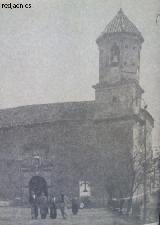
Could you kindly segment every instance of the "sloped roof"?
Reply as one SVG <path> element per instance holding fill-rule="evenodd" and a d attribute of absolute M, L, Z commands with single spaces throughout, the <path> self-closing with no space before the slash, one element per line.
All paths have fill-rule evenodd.
<path fill-rule="evenodd" d="M 25 126 L 29 125 L 45 123 L 49 123 L 61 120 L 80 120 L 91 119 L 94 115 L 94 108 L 95 106 L 94 101 L 85 101 L 83 102 L 72 102 L 56 103 L 50 104 L 32 105 L 24 106 L 13 108 L 4 109 L 0 110 L 0 128 L 6 128 L 18 126 Z"/>
<path fill-rule="evenodd" d="M 117 14 L 106 27 L 105 29 L 97 40 L 102 37 L 102 36 L 106 34 L 121 33 L 130 33 L 138 36 L 141 40 L 143 42 L 144 40 L 142 36 L 140 31 L 137 28 L 128 18 L 123 12 L 122 9 L 120 9 Z"/>

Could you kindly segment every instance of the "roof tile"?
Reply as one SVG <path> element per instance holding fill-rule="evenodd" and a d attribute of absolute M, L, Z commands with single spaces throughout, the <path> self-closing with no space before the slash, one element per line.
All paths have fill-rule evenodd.
<path fill-rule="evenodd" d="M 105 34 L 120 33 L 124 33 L 122 32 L 128 33 L 132 33 L 138 36 L 142 41 L 142 43 L 144 39 L 143 38 L 140 31 L 137 28 L 128 18 L 123 12 L 122 9 L 120 9 L 117 14 L 106 27 L 105 29 L 102 33 L 100 37 L 101 37 Z"/>

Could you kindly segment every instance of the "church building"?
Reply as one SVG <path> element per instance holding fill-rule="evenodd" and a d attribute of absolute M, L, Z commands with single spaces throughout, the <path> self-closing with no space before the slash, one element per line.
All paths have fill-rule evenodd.
<path fill-rule="evenodd" d="M 0 198 L 13 199 L 20 197 L 23 201 L 27 201 L 31 189 L 40 193 L 42 188 L 46 194 L 64 192 L 66 195 L 73 194 L 77 196 L 82 192 L 84 186 L 84 192 L 88 191 L 91 198 L 103 199 L 109 197 L 127 197 L 132 187 L 128 180 L 130 169 L 127 170 L 130 156 L 134 156 L 135 152 L 145 150 L 146 158 L 151 158 L 152 152 L 152 138 L 153 118 L 143 105 L 142 96 L 144 92 L 139 82 L 140 76 L 140 53 L 144 40 L 142 35 L 136 27 L 120 9 L 117 14 L 106 27 L 96 41 L 99 49 L 99 78 L 98 83 L 93 86 L 95 90 L 95 100 L 91 101 L 56 103 L 50 104 L 32 105 L 0 110 Z"/>

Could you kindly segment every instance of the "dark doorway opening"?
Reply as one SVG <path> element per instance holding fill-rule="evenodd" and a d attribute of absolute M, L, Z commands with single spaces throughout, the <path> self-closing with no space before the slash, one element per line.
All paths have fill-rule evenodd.
<path fill-rule="evenodd" d="M 38 198 L 43 192 L 47 197 L 48 195 L 48 189 L 46 180 L 43 177 L 39 176 L 33 176 L 29 182 L 29 193 L 30 197 L 31 195 L 34 191 L 34 193 Z"/>

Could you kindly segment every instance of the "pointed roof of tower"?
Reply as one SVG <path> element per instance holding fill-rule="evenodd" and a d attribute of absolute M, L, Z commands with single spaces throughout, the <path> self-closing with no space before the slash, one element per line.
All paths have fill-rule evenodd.
<path fill-rule="evenodd" d="M 141 33 L 137 28 L 128 18 L 124 13 L 122 10 L 123 9 L 120 9 L 117 14 L 110 22 L 106 27 L 105 29 L 97 40 L 97 41 L 106 34 L 121 33 L 130 33 L 136 35 L 140 38 L 142 42 L 144 41 L 143 37 Z"/>

